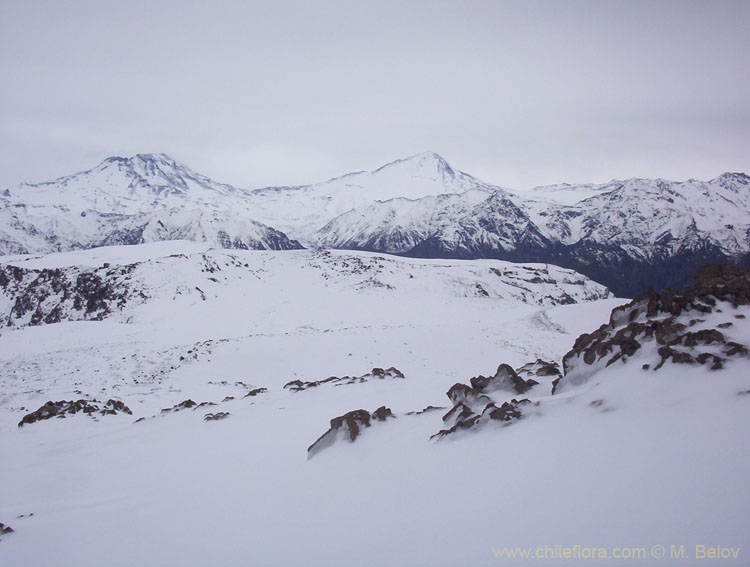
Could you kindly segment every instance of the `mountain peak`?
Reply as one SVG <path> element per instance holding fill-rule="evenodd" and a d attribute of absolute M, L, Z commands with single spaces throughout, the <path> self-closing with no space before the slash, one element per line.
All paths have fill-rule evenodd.
<path fill-rule="evenodd" d="M 453 176 L 454 171 L 446 160 L 438 154 L 430 151 L 428 151 L 403 158 L 397 159 L 382 166 L 371 172 L 376 173 L 389 169 L 395 168 L 412 167 L 418 169 L 434 169 L 441 173 L 446 173 Z"/>
<path fill-rule="evenodd" d="M 127 164 L 131 166 L 142 165 L 140 166 L 149 165 L 154 166 L 158 165 L 165 166 L 172 168 L 185 168 L 173 158 L 167 154 L 163 153 L 139 153 L 130 157 L 114 156 L 109 157 L 101 162 L 100 167 L 105 167 L 110 164 Z"/>

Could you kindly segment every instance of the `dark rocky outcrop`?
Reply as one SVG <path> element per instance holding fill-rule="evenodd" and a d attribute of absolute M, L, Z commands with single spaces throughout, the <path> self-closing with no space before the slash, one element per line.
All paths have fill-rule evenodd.
<path fill-rule="evenodd" d="M 0 522 L 0 535 L 8 535 L 14 532 L 15 530 L 10 526 Z"/>
<path fill-rule="evenodd" d="M 244 398 L 250 397 L 254 397 L 258 395 L 267 391 L 267 388 L 263 387 L 259 387 L 251 390 L 246 393 L 243 397 Z"/>
<path fill-rule="evenodd" d="M 562 376 L 559 364 L 556 362 L 545 361 L 541 359 L 537 359 L 536 361 L 527 363 L 516 369 L 516 372 L 519 377 L 526 379 L 527 384 L 531 381 L 538 383 L 532 378 L 555 377 Z"/>
<path fill-rule="evenodd" d="M 508 364 L 500 364 L 494 376 L 486 377 L 481 375 L 470 379 L 470 385 L 459 383 L 455 384 L 445 393 L 454 405 L 442 418 L 447 427 L 431 437 L 440 438 L 461 430 L 466 430 L 491 421 L 509 422 L 522 418 L 522 413 L 519 406 L 529 402 L 529 400 L 516 400 L 504 401 L 498 407 L 492 397 L 498 393 L 515 394 L 525 393 L 539 383 L 534 380 L 524 380 L 518 373 L 540 377 L 560 375 L 556 364 L 538 360 L 520 367 L 517 372 Z"/>
<path fill-rule="evenodd" d="M 204 416 L 204 421 L 215 421 L 224 419 L 232 415 L 228 412 L 217 412 L 215 413 L 209 413 Z"/>
<path fill-rule="evenodd" d="M 395 418 L 391 410 L 385 406 L 381 406 L 371 413 L 361 409 L 351 411 L 341 416 L 334 418 L 330 421 L 330 428 L 311 445 L 308 448 L 308 459 L 336 442 L 336 440 L 342 438 L 347 439 L 351 442 L 354 442 L 364 429 L 371 426 L 372 421 L 383 422 L 390 418 Z"/>
<path fill-rule="evenodd" d="M 411 411 L 406 413 L 406 415 L 420 415 L 434 411 L 444 410 L 446 408 L 442 406 L 437 406 L 429 405 L 424 408 L 424 409 L 417 411 Z"/>
<path fill-rule="evenodd" d="M 357 377 L 346 376 L 340 377 L 332 376 L 328 378 L 316 381 L 308 381 L 294 380 L 287 383 L 282 387 L 292 392 L 299 392 L 325 384 L 343 385 L 363 383 L 373 379 L 404 379 L 405 377 L 403 373 L 395 367 L 391 367 L 384 369 L 375 367 L 368 373 Z"/>
<path fill-rule="evenodd" d="M 64 400 L 55 402 L 49 401 L 35 411 L 25 415 L 18 424 L 18 427 L 37 422 L 54 418 L 64 418 L 69 415 L 74 415 L 80 413 L 91 416 L 100 415 L 114 415 L 118 413 L 124 413 L 132 416 L 132 412 L 122 401 L 110 399 L 103 403 L 96 400 L 90 400 L 80 399 L 75 401 L 68 401 Z"/>
<path fill-rule="evenodd" d="M 442 430 L 430 437 L 439 439 L 462 430 L 467 430 L 492 421 L 497 421 L 506 425 L 511 422 L 522 418 L 523 415 L 520 406 L 531 403 L 528 399 L 519 400 L 514 399 L 504 402 L 499 407 L 493 402 L 488 402 L 480 412 L 476 413 L 467 406 L 463 404 L 458 404 L 443 417 L 443 420 L 448 423 L 453 423 L 451 427 Z"/>
<path fill-rule="evenodd" d="M 161 414 L 166 414 L 175 412 L 196 407 L 197 406 L 196 402 L 191 399 L 187 399 L 177 404 L 170 408 L 165 408 L 161 410 Z"/>
<path fill-rule="evenodd" d="M 97 268 L 72 267 L 51 269 L 30 269 L 9 265 L 0 266 L 0 293 L 8 298 L 10 307 L 7 312 L 0 312 L 0 324 L 7 326 L 34 326 L 64 321 L 101 320 L 133 301 L 139 302 L 147 298 L 142 290 L 136 288 L 131 278 L 135 265 L 113 266 L 108 265 Z"/>
<path fill-rule="evenodd" d="M 642 296 L 613 310 L 609 321 L 594 332 L 578 336 L 571 350 L 563 357 L 564 378 L 555 385 L 580 382 L 587 373 L 578 369 L 603 363 L 608 366 L 618 361 L 624 362 L 641 348 L 643 344 L 652 341 L 658 345 L 657 351 L 659 358 L 652 370 L 659 370 L 666 363 L 707 365 L 714 370 L 722 369 L 727 358 L 748 355 L 748 346 L 727 339 L 723 331 L 712 328 L 695 328 L 706 323 L 706 316 L 720 309 L 722 304 L 733 310 L 750 304 L 750 270 L 741 270 L 735 265 L 706 265 L 697 270 L 692 284 L 679 291 L 665 289 L 659 292 L 650 289 Z M 719 325 L 726 332 L 732 325 Z M 644 368 L 653 366 L 647 363 Z"/>

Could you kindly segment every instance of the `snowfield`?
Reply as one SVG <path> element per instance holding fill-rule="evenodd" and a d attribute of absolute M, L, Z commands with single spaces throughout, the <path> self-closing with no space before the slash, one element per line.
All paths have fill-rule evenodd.
<path fill-rule="evenodd" d="M 579 336 L 609 321 L 612 309 L 627 303 L 578 273 L 546 264 L 513 264 L 496 260 L 451 261 L 400 258 L 364 252 L 312 250 L 262 251 L 222 250 L 197 242 L 161 242 L 54 254 L 4 257 L 0 318 L 0 521 L 16 531 L 0 535 L 0 562 L 4 565 L 488 565 L 575 564 L 568 560 L 497 559 L 497 549 L 554 546 L 625 547 L 684 546 L 690 555 L 697 544 L 739 548 L 739 557 L 720 564 L 745 565 L 750 559 L 750 454 L 750 366 L 746 355 L 728 356 L 722 369 L 668 362 L 656 372 L 642 367 L 659 361 L 654 346 L 642 338 L 643 347 L 608 367 L 599 359 L 586 379 L 566 376 L 552 396 L 553 375 L 539 376 L 524 395 L 502 390 L 490 393 L 495 404 L 526 397 L 522 418 L 431 438 L 446 426 L 442 418 L 453 404 L 446 391 L 481 374 L 491 376 L 501 362 L 517 369 L 538 359 L 559 363 Z M 331 420 L 354 410 L 373 412 L 384 405 L 396 416 L 362 428 L 354 443 L 340 429 L 332 443 L 311 457 L 307 449 L 329 428 Z M 78 414 L 17 425 L 23 418 L 52 400 L 122 401 L 132 412 Z M 750 307 L 722 304 L 693 328 L 721 328 L 728 342 L 750 343 Z M 606 561 L 615 565 L 687 564 L 648 556 L 643 561 Z M 295 392 L 289 381 L 316 382 L 332 377 L 358 377 L 362 380 L 331 380 Z"/>

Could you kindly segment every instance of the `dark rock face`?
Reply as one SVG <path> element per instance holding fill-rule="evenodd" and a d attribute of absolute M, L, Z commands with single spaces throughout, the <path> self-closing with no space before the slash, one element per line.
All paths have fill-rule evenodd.
<path fill-rule="evenodd" d="M 387 369 L 378 368 L 376 367 L 366 374 L 354 377 L 348 376 L 339 377 L 333 376 L 322 380 L 306 382 L 299 380 L 294 380 L 285 384 L 284 388 L 292 392 L 299 392 L 325 384 L 333 384 L 337 386 L 367 382 L 372 379 L 404 379 L 405 377 L 403 373 L 395 367 L 391 367 Z"/>
<path fill-rule="evenodd" d="M 703 265 L 736 263 L 743 268 L 750 268 L 750 254 L 731 256 L 715 244 L 708 242 L 685 242 L 678 246 L 672 241 L 658 242 L 650 246 L 649 254 L 644 257 L 637 257 L 625 246 L 585 238 L 573 244 L 566 244 L 544 237 L 531 220 L 523 212 L 515 213 L 511 224 L 518 227 L 508 232 L 508 223 L 486 222 L 481 226 L 497 237 L 504 245 L 474 239 L 475 229 L 471 222 L 463 226 L 457 237 L 452 232 L 447 239 L 430 235 L 400 255 L 421 258 L 470 259 L 488 258 L 516 262 L 532 262 L 549 263 L 574 270 L 606 286 L 619 297 L 639 297 L 651 286 L 658 288 L 681 288 L 690 283 L 694 273 Z M 385 250 L 375 242 L 363 248 L 377 253 Z"/>
<path fill-rule="evenodd" d="M 443 417 L 444 422 L 454 424 L 447 429 L 441 430 L 432 436 L 433 439 L 439 439 L 457 432 L 474 428 L 492 421 L 498 421 L 506 425 L 523 417 L 520 406 L 530 403 L 529 399 L 519 400 L 513 399 L 502 403 L 499 407 L 493 402 L 488 402 L 479 413 L 475 413 L 472 409 L 463 404 L 458 404 Z"/>
<path fill-rule="evenodd" d="M 308 459 L 312 457 L 316 454 L 335 443 L 337 439 L 342 437 L 354 442 L 364 429 L 371 426 L 372 421 L 383 422 L 390 418 L 395 418 L 391 410 L 385 406 L 381 406 L 372 413 L 362 409 L 352 411 L 332 419 L 330 422 L 330 428 L 308 448 Z"/>
<path fill-rule="evenodd" d="M 732 265 L 707 265 L 697 271 L 692 284 L 679 291 L 666 289 L 659 292 L 649 289 L 643 296 L 613 310 L 609 322 L 593 332 L 579 336 L 571 349 L 563 358 L 564 377 L 560 383 L 570 382 L 569 375 L 582 363 L 590 366 L 605 360 L 607 366 L 619 361 L 624 362 L 641 348 L 642 344 L 653 341 L 660 345 L 657 350 L 660 359 L 653 369 L 658 371 L 665 363 L 709 365 L 714 371 L 722 368 L 727 357 L 748 356 L 748 346 L 727 339 L 721 330 L 709 328 L 690 330 L 706 322 L 704 316 L 714 312 L 722 302 L 736 308 L 750 304 L 750 270 L 742 270 Z M 732 325 L 718 325 L 728 330 Z"/>
<path fill-rule="evenodd" d="M 83 269 L 79 267 L 37 270 L 8 266 L 0 266 L 0 293 L 10 299 L 12 304 L 8 312 L 0 312 L 0 320 L 4 326 L 32 326 L 55 323 L 62 321 L 101 320 L 117 310 L 121 310 L 128 302 L 141 301 L 147 297 L 142 291 L 134 287 L 130 277 L 136 265 L 114 266 L 106 265 L 95 269 Z"/>
<path fill-rule="evenodd" d="M 395 417 L 392 412 L 391 409 L 384 406 L 381 406 L 372 413 L 371 416 L 374 420 L 379 421 L 386 421 L 387 418 L 391 417 Z"/>
<path fill-rule="evenodd" d="M 527 382 L 532 377 L 562 376 L 558 362 L 553 362 L 545 361 L 541 359 L 537 359 L 536 361 L 528 363 L 515 370 L 516 372 L 521 378 L 526 378 Z"/>
<path fill-rule="evenodd" d="M 258 387 L 260 388 L 256 388 L 249 391 L 245 394 L 244 398 L 250 397 L 254 397 L 258 395 L 267 391 L 267 388 L 263 387 Z"/>
<path fill-rule="evenodd" d="M 444 410 L 446 408 L 445 407 L 429 405 L 424 408 L 424 409 L 417 411 L 413 411 L 407 412 L 406 416 L 407 415 L 420 415 L 434 411 Z"/>
<path fill-rule="evenodd" d="M 191 399 L 188 399 L 181 402 L 170 408 L 165 408 L 161 410 L 161 414 L 166 414 L 175 412 L 180 411 L 186 409 L 193 408 L 197 406 L 196 402 Z"/>
<path fill-rule="evenodd" d="M 209 413 L 204 416 L 204 421 L 215 421 L 224 419 L 232 415 L 228 412 L 218 412 L 216 413 Z"/>
<path fill-rule="evenodd" d="M 511 394 L 523 394 L 541 382 L 529 378 L 525 380 L 522 375 L 528 377 L 532 376 L 542 379 L 561 376 L 558 364 L 538 359 L 522 366 L 515 370 L 507 364 L 500 364 L 494 376 L 486 377 L 481 375 L 470 379 L 470 385 L 459 383 L 453 385 L 446 393 L 454 406 L 441 418 L 447 427 L 431 437 L 440 438 L 458 431 L 470 429 L 494 421 L 509 423 L 522 417 L 520 406 L 531 402 L 527 399 L 503 401 L 499 407 L 492 398 L 499 393 Z"/>
<path fill-rule="evenodd" d="M 1 522 L 0 523 L 0 535 L 7 535 L 16 531 L 12 529 L 11 526 L 5 524 Z"/>
<path fill-rule="evenodd" d="M 68 415 L 73 415 L 81 413 L 91 416 L 97 415 L 114 415 L 118 413 L 124 413 L 132 416 L 132 411 L 121 401 L 111 399 L 104 403 L 93 400 L 80 399 L 76 401 L 68 401 L 64 400 L 55 402 L 49 401 L 37 410 L 26 415 L 22 419 L 18 424 L 18 427 L 44 420 L 55 418 L 64 418 Z"/>

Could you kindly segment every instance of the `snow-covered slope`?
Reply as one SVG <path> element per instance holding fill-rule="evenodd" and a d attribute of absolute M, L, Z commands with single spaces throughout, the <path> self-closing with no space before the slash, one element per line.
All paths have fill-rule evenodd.
<path fill-rule="evenodd" d="M 421 257 L 477 258 L 482 257 L 550 262 L 574 268 L 606 284 L 619 294 L 633 296 L 649 285 L 678 287 L 686 282 L 697 267 L 708 261 L 733 260 L 746 265 L 750 251 L 750 178 L 746 174 L 727 174 L 707 182 L 698 181 L 676 182 L 636 179 L 583 189 L 595 194 L 572 205 L 559 205 L 546 200 L 530 200 L 498 189 L 487 193 L 474 191 L 448 197 L 432 197 L 406 202 L 399 200 L 380 202 L 340 215 L 319 231 L 317 243 L 322 246 L 383 251 Z"/>
<path fill-rule="evenodd" d="M 222 326 L 234 321 L 239 325 L 237 332 L 259 326 L 267 330 L 276 324 L 265 320 L 272 316 L 281 329 L 289 316 L 297 324 L 322 325 L 339 320 L 343 303 L 355 313 L 364 294 L 387 304 L 409 304 L 417 310 L 417 314 L 412 313 L 407 305 L 399 318 L 405 325 L 411 314 L 418 319 L 418 309 L 426 302 L 456 298 L 501 299 L 540 307 L 596 300 L 612 296 L 606 288 L 572 271 L 541 264 L 514 265 L 503 261 L 435 261 L 378 256 L 373 254 L 341 251 L 286 251 L 284 254 L 213 250 L 206 243 L 164 242 L 132 247 L 99 248 L 50 256 L 8 256 L 0 263 L 0 322 L 3 326 L 15 327 L 61 322 L 60 321 L 116 319 L 117 321 L 139 320 L 139 317 L 149 317 L 152 309 L 158 308 L 156 319 L 196 321 L 197 314 L 205 310 L 207 322 L 220 315 Z M 393 312 L 373 313 L 366 319 L 392 323 Z M 335 296 L 337 305 L 330 306 L 330 298 Z M 302 322 L 294 313 L 303 314 Z"/>
<path fill-rule="evenodd" d="M 0 253 L 9 254 L 71 250 L 118 244 L 131 244 L 163 240 L 188 239 L 207 242 L 227 248 L 274 249 L 300 248 L 298 244 L 281 232 L 254 220 L 248 205 L 247 192 L 230 186 L 217 183 L 162 154 L 139 154 L 131 158 L 111 157 L 92 169 L 45 183 L 21 185 L 4 191 L 0 196 Z"/>
<path fill-rule="evenodd" d="M 440 156 L 432 152 L 426 152 L 389 163 L 373 171 L 352 173 L 320 183 L 303 186 L 258 189 L 252 192 L 252 201 L 258 211 L 256 217 L 266 223 L 276 227 L 305 242 L 313 239 L 314 233 L 335 217 L 358 207 L 367 207 L 374 202 L 395 199 L 412 200 L 440 195 L 460 194 L 469 191 L 475 194 L 482 191 L 490 193 L 498 188 L 480 181 L 465 173 L 455 170 Z"/>
<path fill-rule="evenodd" d="M 694 292 L 655 295 L 629 305 L 573 272 L 542 265 L 515 265 L 493 260 L 464 261 L 388 258 L 365 252 L 217 250 L 195 242 L 161 242 L 46 255 L 4 258 L 3 317 L 20 297 L 43 314 L 60 305 L 60 323 L 6 317 L 0 338 L 0 520 L 15 531 L 0 534 L 0 556 L 7 565 L 238 565 L 497 565 L 501 554 L 580 546 L 601 548 L 610 560 L 622 547 L 640 554 L 637 565 L 663 565 L 658 546 L 685 546 L 686 559 L 695 560 L 697 545 L 721 545 L 733 555 L 721 564 L 742 565 L 747 555 L 748 496 L 750 409 L 747 355 L 739 349 L 713 371 L 714 359 L 696 360 L 707 349 L 721 350 L 750 343 L 747 276 L 728 269 L 705 272 Z M 79 275 L 94 274 L 125 298 L 86 318 L 86 301 L 101 298 L 97 287 L 74 289 Z M 634 337 L 642 345 L 634 351 L 619 331 L 650 320 L 662 325 L 653 337 Z M 449 410 L 463 396 L 469 411 L 481 411 L 473 425 L 439 435 L 472 416 Z M 657 345 L 694 354 L 692 364 L 669 354 L 662 367 Z M 716 334 L 703 333 L 694 353 L 687 333 L 720 330 L 725 342 L 706 342 Z M 58 284 L 30 286 L 44 271 L 60 275 Z M 665 321 L 672 316 L 688 327 L 667 338 Z M 565 566 L 577 558 L 547 554 L 542 563 Z M 591 343 L 576 338 L 614 320 Z M 504 559 L 521 566 L 540 562 Z M 628 353 L 607 364 L 624 346 Z"/>

